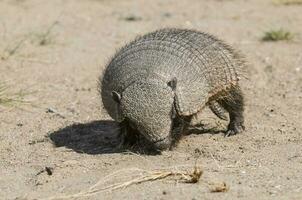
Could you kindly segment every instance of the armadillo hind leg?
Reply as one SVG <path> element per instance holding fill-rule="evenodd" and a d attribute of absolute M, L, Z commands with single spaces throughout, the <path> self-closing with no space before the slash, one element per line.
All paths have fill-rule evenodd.
<path fill-rule="evenodd" d="M 225 135 L 225 136 L 229 136 L 234 135 L 241 132 L 245 130 L 244 122 L 244 118 L 243 114 L 244 110 L 244 100 L 243 95 L 239 86 L 233 86 L 224 97 L 217 100 L 218 103 L 227 111 L 228 111 L 230 120 L 228 127 L 228 129 Z"/>
<path fill-rule="evenodd" d="M 228 119 L 226 113 L 225 109 L 216 101 L 214 100 L 210 102 L 209 103 L 209 107 L 214 114 L 219 118 L 223 120 L 227 120 Z"/>

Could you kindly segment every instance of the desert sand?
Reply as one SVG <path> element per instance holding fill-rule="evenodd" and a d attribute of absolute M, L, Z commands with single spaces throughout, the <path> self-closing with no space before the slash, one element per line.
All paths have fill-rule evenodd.
<path fill-rule="evenodd" d="M 0 0 L 0 81 L 10 87 L 5 91 L 22 101 L 0 106 L 0 199 L 40 199 L 75 194 L 87 190 L 99 181 L 104 181 L 96 188 L 103 188 L 111 184 L 128 181 L 140 175 L 140 171 L 130 169 L 153 170 L 166 168 L 192 170 L 194 166 L 200 166 L 203 173 L 198 183 L 184 183 L 172 177 L 160 180 L 149 181 L 110 191 L 104 190 L 87 197 L 80 196 L 76 199 L 268 199 L 302 199 L 302 37 L 302 4 L 277 4 L 270 0 L 138 0 Z M 137 36 L 164 27 L 190 28 L 210 33 L 225 41 L 243 53 L 248 61 L 247 78 L 242 81 L 246 102 L 246 132 L 226 138 L 222 135 L 227 125 L 206 110 L 200 117 L 200 121 L 208 126 L 214 127 L 217 131 L 201 134 L 191 134 L 183 137 L 176 148 L 171 151 L 165 151 L 160 155 L 150 155 L 129 150 L 121 151 L 116 150 L 119 127 L 109 116 L 104 109 L 97 89 L 97 81 L 106 65 L 117 49 Z M 265 32 L 281 28 L 290 31 L 294 36 L 290 41 L 261 41 Z M 215 192 L 210 187 L 226 183 L 227 190 Z M 116 176 L 107 176 L 120 171 Z"/>

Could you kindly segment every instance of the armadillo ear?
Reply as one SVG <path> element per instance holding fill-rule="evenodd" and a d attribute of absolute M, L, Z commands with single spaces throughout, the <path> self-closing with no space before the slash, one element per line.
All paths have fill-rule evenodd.
<path fill-rule="evenodd" d="M 168 86 L 172 88 L 173 91 L 177 90 L 176 89 L 177 84 L 177 80 L 175 76 L 172 80 L 167 83 Z"/>
<path fill-rule="evenodd" d="M 112 91 L 112 96 L 113 100 L 117 103 L 120 103 L 121 101 L 121 95 L 115 91 Z"/>

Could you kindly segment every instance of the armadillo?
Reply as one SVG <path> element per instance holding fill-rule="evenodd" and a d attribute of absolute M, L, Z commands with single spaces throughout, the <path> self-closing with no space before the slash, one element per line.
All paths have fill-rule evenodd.
<path fill-rule="evenodd" d="M 134 134 L 138 134 L 154 145 L 156 149 L 163 150 L 171 147 L 176 135 L 181 135 L 193 117 L 207 106 L 220 118 L 226 120 L 226 111 L 229 115 L 229 124 L 225 133 L 226 136 L 234 135 L 244 130 L 244 98 L 239 83 L 242 69 L 246 66 L 244 57 L 238 52 L 221 40 L 207 33 L 193 30 L 170 28 L 164 28 L 138 37 L 117 51 L 106 67 L 99 79 L 99 89 L 104 107 L 112 118 L 121 124 L 121 135 L 125 138 L 131 138 Z"/>

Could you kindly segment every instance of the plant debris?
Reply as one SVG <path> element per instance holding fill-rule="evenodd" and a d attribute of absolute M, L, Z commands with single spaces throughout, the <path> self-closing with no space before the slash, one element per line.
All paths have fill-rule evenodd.
<path fill-rule="evenodd" d="M 0 83 L 0 105 L 5 106 L 15 106 L 21 104 L 28 103 L 30 102 L 25 101 L 24 98 L 28 93 L 21 91 L 13 93 L 8 91 L 8 89 L 11 87 L 6 84 L 7 83 L 1 82 Z"/>
<path fill-rule="evenodd" d="M 294 36 L 291 32 L 281 29 L 277 30 L 273 30 L 265 32 L 263 37 L 262 38 L 263 41 L 279 41 L 283 40 L 287 41 L 292 40 Z"/>
<path fill-rule="evenodd" d="M 123 19 L 126 21 L 141 21 L 142 19 L 142 17 L 134 15 L 130 15 L 126 17 Z"/>
<path fill-rule="evenodd" d="M 99 181 L 94 185 L 88 189 L 84 191 L 74 194 L 62 196 L 56 196 L 43 199 L 45 200 L 60 199 L 81 198 L 95 195 L 102 192 L 111 191 L 119 189 L 123 189 L 128 187 L 132 185 L 139 184 L 151 181 L 162 180 L 160 179 L 170 178 L 178 182 L 187 183 L 197 183 L 200 179 L 203 173 L 200 167 L 195 165 L 193 171 L 172 169 L 162 169 L 154 170 L 148 171 L 150 170 L 144 170 L 136 168 L 123 169 L 112 174 Z M 116 183 L 111 184 L 100 188 L 98 186 L 107 182 L 109 177 L 113 177 L 118 176 L 127 172 L 132 172 L 131 174 L 133 175 L 133 171 L 139 172 L 139 174 L 131 179 L 127 181 Z"/>
<path fill-rule="evenodd" d="M 215 183 L 210 185 L 210 191 L 213 193 L 225 192 L 229 191 L 229 186 L 224 182 L 220 183 Z"/>
<path fill-rule="evenodd" d="M 290 5 L 302 5 L 302 0 L 275 0 L 274 2 L 275 4 Z"/>
<path fill-rule="evenodd" d="M 52 167 L 48 167 L 46 166 L 45 168 L 39 171 L 36 175 L 37 176 L 45 172 L 47 173 L 47 175 L 51 176 L 53 173 L 54 168 Z"/>

